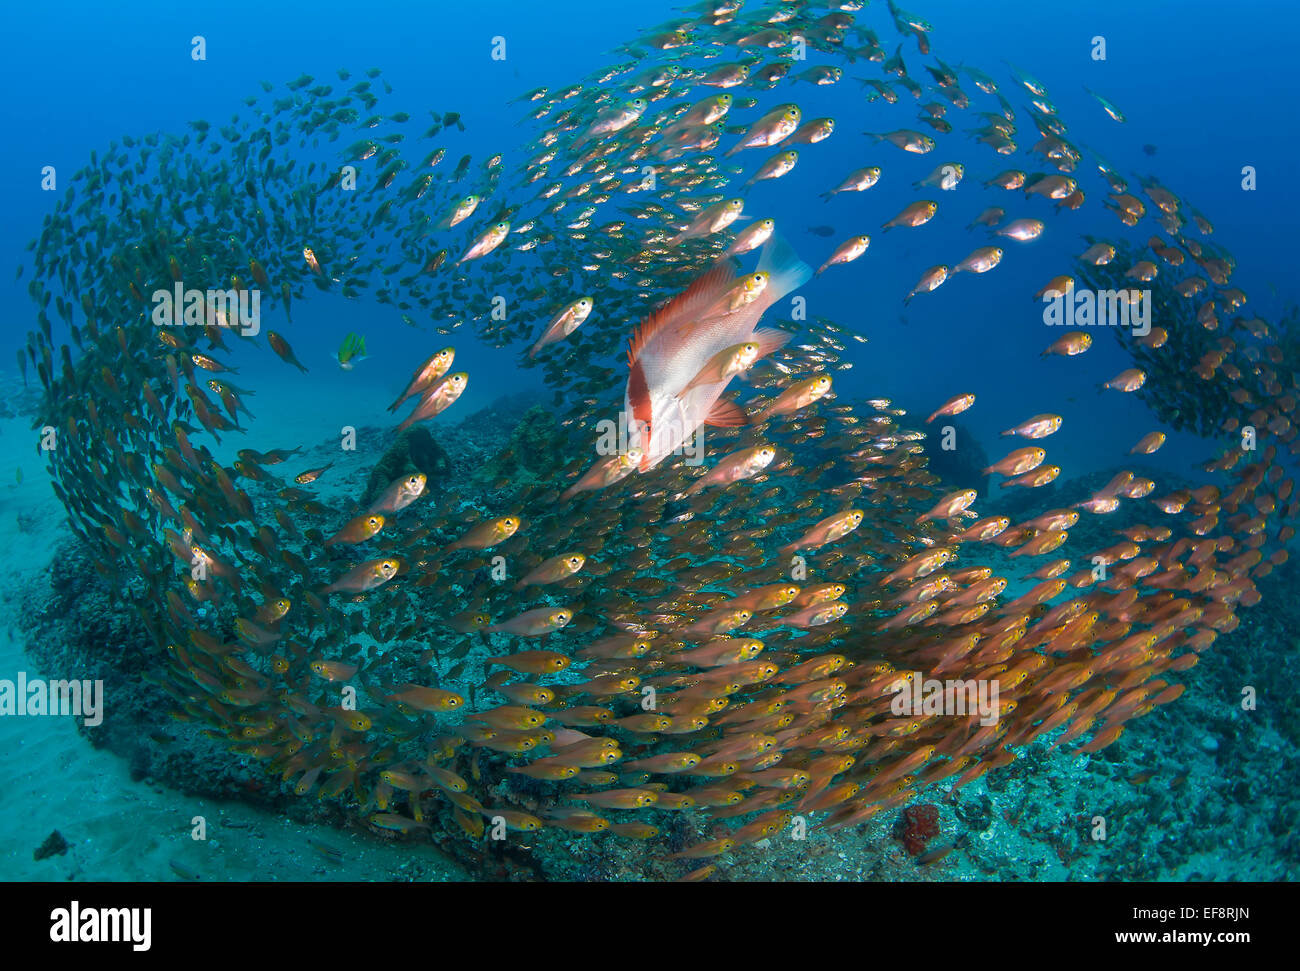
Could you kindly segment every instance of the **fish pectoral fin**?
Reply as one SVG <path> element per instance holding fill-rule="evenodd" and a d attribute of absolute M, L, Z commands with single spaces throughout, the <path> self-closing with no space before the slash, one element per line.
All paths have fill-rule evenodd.
<path fill-rule="evenodd" d="M 733 401 L 726 399 L 719 399 L 712 407 L 708 415 L 704 420 L 704 424 L 715 427 L 739 427 L 749 424 L 749 419 L 743 408 Z"/>
<path fill-rule="evenodd" d="M 791 340 L 793 336 L 790 332 L 775 328 L 760 328 L 754 332 L 752 339 L 760 346 L 756 360 L 761 360 L 782 347 Z"/>

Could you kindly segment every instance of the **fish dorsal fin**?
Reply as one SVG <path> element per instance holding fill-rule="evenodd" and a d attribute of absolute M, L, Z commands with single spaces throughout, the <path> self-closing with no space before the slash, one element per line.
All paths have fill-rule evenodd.
<path fill-rule="evenodd" d="M 715 427 L 740 427 L 749 423 L 746 413 L 734 400 L 719 398 L 713 405 L 703 424 Z"/>
<path fill-rule="evenodd" d="M 630 342 L 629 361 L 636 361 L 648 345 L 668 329 L 684 323 L 690 323 L 693 315 L 697 315 L 717 302 L 734 279 L 738 265 L 733 259 L 725 258 L 716 262 L 708 271 L 693 282 L 684 292 L 644 319 L 634 332 Z"/>

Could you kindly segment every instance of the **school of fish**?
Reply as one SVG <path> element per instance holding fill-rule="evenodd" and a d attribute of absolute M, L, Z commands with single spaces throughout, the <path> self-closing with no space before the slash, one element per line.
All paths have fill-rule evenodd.
<path fill-rule="evenodd" d="M 697 880 L 714 872 L 707 860 L 776 835 L 798 814 L 831 828 L 848 827 L 1007 766 L 1035 738 L 1094 753 L 1184 689 L 1178 678 L 1260 598 L 1253 581 L 1284 561 L 1299 501 L 1283 463 L 1297 452 L 1296 379 L 1267 323 L 1238 313 L 1248 302 L 1207 219 L 1159 181 L 1132 184 L 1102 159 L 1088 164 L 1042 84 L 1024 72 L 949 66 L 931 51 L 932 25 L 891 3 L 712 0 L 620 47 L 621 63 L 561 90 L 536 89 L 517 100 L 531 143 L 484 159 L 448 160 L 466 120 L 451 111 L 422 120 L 380 107 L 392 91 L 377 71 L 265 86 L 226 126 L 195 121 L 187 133 L 124 137 L 90 158 L 29 249 L 37 324 L 18 360 L 46 389 L 42 427 L 58 437 L 44 454 L 74 530 L 110 582 L 129 589 L 158 652 L 150 680 L 173 700 L 173 714 L 256 761 L 300 795 L 336 800 L 377 828 L 419 839 L 483 841 L 490 827 L 655 841 L 670 813 L 696 812 L 700 838 L 680 854 Z M 967 254 L 938 254 L 909 291 L 869 294 L 873 302 L 918 300 L 962 274 L 983 275 L 1083 207 L 1110 211 L 1115 226 L 1037 294 L 1060 293 L 1120 256 L 1128 280 L 1172 282 L 1199 326 L 1193 335 L 1157 324 L 1137 347 L 1149 362 L 1200 346 L 1195 375 L 1236 407 L 1207 466 L 1223 484 L 1174 491 L 1127 471 L 1075 508 L 1047 508 L 1019 522 L 977 513 L 975 489 L 948 492 L 926 468 L 924 425 L 885 400 L 840 400 L 832 386 L 859 334 L 826 318 L 779 318 L 813 274 L 778 223 L 747 203 L 816 152 L 845 161 L 843 178 L 820 189 L 833 208 L 849 193 L 880 195 L 879 233 L 832 240 L 815 273 L 840 274 L 944 213 L 948 193 L 985 194 L 984 239 Z M 270 347 L 286 366 L 304 369 L 287 336 L 295 306 L 317 289 L 380 303 L 400 311 L 423 362 L 391 409 L 403 429 L 449 410 L 470 381 L 444 338 L 461 328 L 543 370 L 571 448 L 548 481 L 500 480 L 492 509 L 417 473 L 400 477 L 369 504 L 327 504 L 317 490 L 330 468 L 299 469 L 296 443 L 251 442 L 225 467 L 207 444 L 242 435 L 251 397 L 223 356 L 235 342 Z M 245 337 L 212 309 L 197 327 L 155 327 L 150 293 L 176 285 L 258 292 L 273 326 Z M 891 713 L 895 691 L 914 677 L 997 680 L 1000 718 Z M 986 471 L 1028 491 L 1053 481 L 1051 402 L 1027 402 L 1004 455 Z M 893 113 L 895 127 L 804 115 L 801 90 L 859 83 L 872 114 Z M 1081 516 L 1124 523 L 1102 549 L 1066 545 Z M 1069 329 L 1043 350 L 1087 367 L 1090 333 Z M 1139 391 L 1152 364 L 1095 377 L 1108 395 Z M 938 160 L 932 175 L 901 186 L 890 168 L 918 153 Z M 991 549 L 1035 584 L 1011 599 L 1006 571 L 980 562 Z M 926 421 L 950 418 L 977 404 L 957 386 Z M 1165 441 L 1156 428 L 1116 454 L 1149 455 Z M 702 467 L 681 452 L 706 427 Z M 364 341 L 348 341 L 340 365 L 364 353 Z M 511 294 L 509 314 L 492 313 L 497 293 Z"/>

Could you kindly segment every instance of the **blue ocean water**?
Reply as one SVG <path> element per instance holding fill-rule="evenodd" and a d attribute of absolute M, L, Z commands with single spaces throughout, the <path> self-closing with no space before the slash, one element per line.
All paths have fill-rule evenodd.
<path fill-rule="evenodd" d="M 426 109 L 461 111 L 467 127 L 454 146 L 479 158 L 500 151 L 520 159 L 523 140 L 535 134 L 505 102 L 543 84 L 558 88 L 626 58 L 614 48 L 681 11 L 675 4 L 504 3 L 491 6 L 411 3 L 379 4 L 364 11 L 324 3 L 300 9 L 252 3 L 175 5 L 158 2 L 111 7 L 73 3 L 56 9 L 8 7 L 1 74 L 16 95 L 0 104 L 0 124 L 12 135 L 0 166 L 8 231 L 0 242 L 0 262 L 13 267 L 59 194 L 40 191 L 43 165 L 70 177 L 94 150 L 127 133 L 183 132 L 188 121 L 234 117 L 262 78 L 279 83 L 307 72 L 329 82 L 335 68 L 381 67 L 396 91 L 391 101 L 418 116 Z M 968 64 L 1005 78 L 1007 60 L 1045 83 L 1075 142 L 1092 148 L 1123 173 L 1154 174 L 1206 214 L 1240 263 L 1234 282 L 1248 293 L 1260 316 L 1276 315 L 1293 301 L 1289 213 L 1297 212 L 1297 186 L 1287 171 L 1297 135 L 1284 119 L 1300 85 L 1287 64 L 1295 9 L 1277 2 L 1248 3 L 1226 16 L 1213 6 L 1100 2 L 1083 9 L 999 0 L 977 5 L 938 2 L 920 13 L 935 25 L 936 52 L 952 65 Z M 842 320 L 871 337 L 838 387 L 923 411 L 957 391 L 974 391 L 985 405 L 968 416 L 970 428 L 985 440 L 1022 418 L 1019 402 L 1066 391 L 1059 446 L 1090 468 L 1114 455 L 1093 428 L 1144 427 L 1143 407 L 1124 396 L 1093 394 L 1094 358 L 1085 378 L 1067 361 L 1037 362 L 1044 336 L 1031 295 L 1084 248 L 1080 235 L 1106 229 L 1095 206 L 1064 218 L 1070 228 L 1011 250 L 1002 268 L 980 279 L 959 279 L 904 309 L 897 298 L 934 262 L 954 263 L 985 239 L 962 228 L 985 207 L 1002 201 L 974 186 L 1009 164 L 971 143 L 966 187 L 951 202 L 961 209 L 903 243 L 885 238 L 850 271 L 830 272 L 807 291 L 811 312 Z M 815 265 L 846 235 L 876 232 L 907 185 L 947 159 L 902 156 L 887 146 L 869 147 L 856 133 L 897 126 L 899 111 L 882 103 L 866 105 L 852 68 L 840 85 L 795 87 L 806 117 L 830 115 L 843 133 L 804 157 L 788 178 L 758 185 L 748 194 L 746 216 L 773 216 L 804 258 Z M 350 378 L 399 388 L 417 348 L 390 308 L 351 307 L 325 299 L 312 302 L 308 360 L 327 361 L 350 330 L 366 334 L 372 359 Z M 832 188 L 852 168 L 887 161 L 889 174 L 877 190 L 806 208 L 807 194 Z M 1197 444 L 1173 437 L 1160 457 L 1181 470 L 1202 457 Z M 465 364 L 514 370 L 512 356 L 459 347 Z M 4 301 L 18 316 L 26 312 L 25 281 L 3 274 Z M 1086 85 L 1119 105 L 1129 120 L 1117 126 L 1084 91 Z M 22 343 L 25 327 L 11 326 L 1 339 L 6 363 Z M 1104 338 L 1093 352 L 1124 368 L 1124 356 Z M 207 41 L 207 61 L 191 61 L 191 38 Z M 1242 191 L 1242 167 L 1258 171 L 1258 190 Z M 825 239 L 805 233 L 806 225 L 833 225 L 837 235 Z M 506 38 L 506 60 L 489 58 L 494 36 Z M 1092 60 L 1096 36 L 1106 40 L 1106 60 Z M 1041 216 L 1049 203 L 1035 199 L 1022 210 Z M 527 373 L 510 380 L 534 385 Z"/>
<path fill-rule="evenodd" d="M 11 133 L 0 159 L 6 230 L 0 240 L 0 293 L 9 312 L 0 365 L 9 372 L 34 320 L 26 283 L 12 274 L 72 174 L 111 141 L 156 132 L 183 133 L 195 118 L 219 124 L 245 112 L 243 99 L 306 72 L 330 84 L 337 69 L 383 68 L 385 110 L 460 112 L 466 130 L 448 134 L 449 159 L 506 153 L 507 170 L 538 151 L 526 144 L 546 126 L 520 122 L 525 108 L 506 103 L 538 85 L 556 90 L 630 57 L 616 49 L 639 32 L 680 14 L 676 4 L 566 3 L 311 5 L 129 3 L 6 8 L 0 39 L 0 77 L 11 94 L 0 106 L 0 129 Z M 1132 443 L 1161 425 L 1137 396 L 1097 391 L 1097 382 L 1132 365 L 1122 347 L 1100 332 L 1083 369 L 1070 359 L 1039 357 L 1057 333 L 1044 326 L 1034 291 L 1070 268 L 1088 233 L 1105 239 L 1115 220 L 1092 199 L 1080 212 L 1056 213 L 1048 200 L 980 188 L 1001 169 L 1030 166 L 1021 156 L 1003 160 L 959 133 L 975 124 L 950 111 L 956 131 L 933 153 L 914 158 L 860 134 L 916 125 L 895 106 L 866 102 L 856 75 L 878 77 L 878 67 L 861 60 L 833 87 L 783 84 L 777 94 L 759 94 L 762 106 L 796 98 L 806 118 L 833 116 L 838 130 L 825 144 L 804 147 L 794 172 L 746 191 L 745 219 L 771 217 L 802 258 L 816 267 L 848 235 L 870 233 L 873 247 L 850 267 L 833 267 L 802 290 L 810 316 L 828 317 L 867 337 L 845 354 L 853 369 L 835 373 L 839 397 L 889 398 L 910 412 L 927 414 L 954 393 L 974 392 L 980 404 L 961 419 L 994 459 L 1004 451 L 999 432 L 1044 410 L 1065 417 L 1051 452 L 1066 477 L 1119 467 Z M 1008 0 L 979 4 L 917 1 L 911 6 L 932 23 L 935 53 L 950 65 L 968 65 L 996 75 L 1018 109 L 1028 97 L 1010 88 L 1007 61 L 1043 82 L 1074 143 L 1093 150 L 1127 177 L 1155 176 L 1215 224 L 1214 240 L 1236 257 L 1233 284 L 1249 294 L 1251 314 L 1277 320 L 1296 304 L 1292 216 L 1300 209 L 1293 172 L 1298 135 L 1289 118 L 1300 88 L 1290 64 L 1300 11 L 1281 3 L 1244 3 L 1227 12 L 1219 5 L 1099 3 L 1083 8 Z M 295 307 L 293 327 L 282 326 L 311 374 L 300 376 L 267 353 L 233 354 L 241 385 L 261 388 L 270 428 L 281 414 L 295 435 L 314 414 L 326 439 L 342 424 L 377 421 L 419 361 L 448 342 L 472 381 L 456 412 L 470 413 L 508 392 L 544 388 L 538 370 L 521 366 L 521 343 L 500 349 L 475 341 L 468 326 L 449 338 L 408 326 L 392 306 L 314 294 Z M 1048 221 L 1050 232 L 1033 243 L 1006 242 L 1003 265 L 983 276 L 962 275 L 904 307 L 902 299 L 929 265 L 956 262 L 989 239 L 966 226 L 990 204 Z M 910 185 L 947 161 L 966 165 L 966 180 L 955 193 L 937 193 L 945 217 L 922 229 L 880 230 L 914 195 Z M 1142 463 L 1197 481 L 1212 445 L 1187 433 L 1171 433 L 1165 448 Z M 869 192 L 817 199 L 853 169 L 877 163 L 886 173 Z M 365 335 L 370 357 L 345 373 L 331 357 L 350 331 Z M 865 9 L 891 54 L 896 42 L 878 3 Z M 1127 117 L 1123 125 L 1109 119 L 1084 86 L 1115 102 Z M 921 81 L 923 58 L 910 41 L 902 45 L 911 75 Z M 754 151 L 733 160 L 750 174 L 771 153 Z M 42 167 L 55 166 L 61 190 L 41 191 Z M 599 306 L 591 324 L 630 331 L 636 320 L 601 320 Z M 190 59 L 193 37 L 206 39 L 207 60 Z M 506 39 L 505 60 L 489 57 L 494 37 Z M 1257 189 L 1242 189 L 1247 165 L 1257 172 Z M 1105 38 L 1106 60 L 1092 58 L 1097 38 Z M 807 65 L 842 62 L 813 52 Z"/>

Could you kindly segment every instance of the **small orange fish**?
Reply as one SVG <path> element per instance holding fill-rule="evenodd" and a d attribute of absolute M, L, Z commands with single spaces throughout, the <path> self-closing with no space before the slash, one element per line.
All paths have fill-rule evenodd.
<path fill-rule="evenodd" d="M 882 231 L 886 232 L 890 229 L 896 227 L 918 227 L 930 221 L 937 211 L 937 203 L 930 200 L 922 200 L 911 204 L 906 207 L 894 217 L 882 225 Z"/>
<path fill-rule="evenodd" d="M 926 419 L 926 424 L 933 422 L 935 418 L 942 416 L 954 416 L 963 412 L 972 406 L 976 396 L 970 393 L 964 393 L 952 397 Z"/>
<path fill-rule="evenodd" d="M 573 793 L 570 798 L 587 802 L 589 804 L 606 808 L 635 809 L 644 808 L 657 802 L 660 793 L 647 789 L 629 788 L 627 789 L 616 789 L 590 793 Z"/>
<path fill-rule="evenodd" d="M 295 482 L 301 485 L 305 485 L 315 481 L 325 472 L 332 468 L 333 463 L 326 464 L 326 466 L 306 471 L 295 477 Z"/>
<path fill-rule="evenodd" d="M 832 382 L 829 375 L 819 374 L 795 383 L 779 395 L 757 413 L 753 419 L 756 424 L 764 422 L 775 416 L 794 413 L 806 407 L 824 396 L 830 391 Z"/>
<path fill-rule="evenodd" d="M 467 372 L 456 372 L 445 377 L 425 393 L 414 410 L 398 427 L 399 432 L 415 423 L 431 419 L 444 411 L 458 399 L 467 386 L 468 376 Z"/>
<path fill-rule="evenodd" d="M 904 306 L 908 305 L 911 299 L 920 294 L 932 292 L 944 284 L 952 275 L 949 265 L 940 264 L 931 267 L 924 272 L 918 282 L 906 296 L 903 301 Z"/>
<path fill-rule="evenodd" d="M 1142 387 L 1146 379 L 1146 374 L 1139 369 L 1133 368 L 1124 370 L 1109 381 L 1100 386 L 1102 390 L 1112 389 L 1124 392 L 1133 392 Z"/>
<path fill-rule="evenodd" d="M 274 331 L 268 331 L 268 340 L 274 352 L 285 361 L 306 374 L 307 368 L 299 362 L 287 340 L 281 335 Z"/>
<path fill-rule="evenodd" d="M 381 531 L 385 523 L 385 516 L 378 514 L 363 514 L 351 520 L 335 534 L 326 540 L 324 546 L 330 546 L 338 543 L 353 544 L 359 544 L 368 541 Z"/>
<path fill-rule="evenodd" d="M 516 590 L 529 585 L 542 585 L 559 582 L 572 576 L 582 569 L 587 558 L 581 553 L 568 553 L 554 556 L 544 561 L 525 575 L 517 584 Z"/>
<path fill-rule="evenodd" d="M 417 369 L 401 396 L 388 407 L 388 411 L 395 411 L 408 399 L 429 389 L 445 375 L 454 360 L 455 352 L 453 348 L 448 347 L 435 352 Z"/>
<path fill-rule="evenodd" d="M 528 637 L 539 637 L 564 627 L 573 619 L 573 612 L 567 608 L 542 607 L 527 611 L 509 620 L 486 627 L 485 630 L 490 633 L 499 632 Z"/>
<path fill-rule="evenodd" d="M 522 673 L 533 674 L 544 674 L 557 673 L 569 667 L 571 659 L 565 655 L 550 651 L 535 650 L 520 652 L 510 656 L 485 658 L 486 662 L 503 666 Z"/>
<path fill-rule="evenodd" d="M 498 820 L 503 823 L 508 830 L 519 832 L 536 832 L 544 826 L 543 820 L 522 811 L 502 809 L 483 808 L 480 814 L 488 818 L 490 825 L 497 825 Z"/>
<path fill-rule="evenodd" d="M 668 859 L 697 859 L 720 855 L 729 851 L 737 844 L 734 839 L 724 837 L 693 845 L 676 853 L 669 855 Z"/>
<path fill-rule="evenodd" d="M 1055 433 L 1060 427 L 1062 423 L 1061 416 L 1049 414 L 1039 414 L 1001 433 L 1002 437 L 1017 436 L 1033 439 L 1043 438 Z"/>
<path fill-rule="evenodd" d="M 359 670 L 357 665 L 331 661 L 319 660 L 313 660 L 309 666 L 314 673 L 328 681 L 347 681 Z"/>
<path fill-rule="evenodd" d="M 1042 352 L 1040 356 L 1058 355 L 1065 356 L 1074 356 L 1084 353 L 1092 346 L 1092 336 L 1085 332 L 1072 332 L 1061 337 Z"/>
<path fill-rule="evenodd" d="M 1146 435 L 1130 450 L 1130 454 L 1151 454 L 1158 450 L 1164 443 L 1166 439 L 1166 435 L 1162 432 L 1150 432 Z"/>
<path fill-rule="evenodd" d="M 950 494 L 939 501 L 932 509 L 918 517 L 916 521 L 918 525 L 927 521 L 941 519 L 946 520 L 959 519 L 964 516 L 974 517 L 976 514 L 968 512 L 968 508 L 979 495 L 976 489 L 967 489 Z"/>
<path fill-rule="evenodd" d="M 511 537 L 521 527 L 521 520 L 516 516 L 506 516 L 476 526 L 467 531 L 463 536 L 446 547 L 447 552 L 462 549 L 486 549 Z"/>
<path fill-rule="evenodd" d="M 395 577 L 400 569 L 400 561 L 390 558 L 366 561 L 353 568 L 332 584 L 324 589 L 323 593 L 344 592 L 363 592 L 375 589 Z"/>
<path fill-rule="evenodd" d="M 866 515 L 859 509 L 851 509 L 828 517 L 815 525 L 803 536 L 798 540 L 781 548 L 779 552 L 783 556 L 800 549 L 814 549 L 839 539 L 858 528 Z"/>
<path fill-rule="evenodd" d="M 383 696 L 385 700 L 420 711 L 432 712 L 451 711 L 460 708 L 464 703 L 464 698 L 456 693 L 442 689 L 410 684 L 394 692 Z"/>
<path fill-rule="evenodd" d="M 686 492 L 688 496 L 696 495 L 712 485 L 727 485 L 757 475 L 769 465 L 775 457 L 775 450 L 769 445 L 761 445 L 735 452 L 723 458 L 705 475 L 695 480 Z"/>
<path fill-rule="evenodd" d="M 423 494 L 428 478 L 422 473 L 415 473 L 398 479 L 391 483 L 370 506 L 366 513 L 395 513 L 407 507 Z"/>
<path fill-rule="evenodd" d="M 1037 447 L 1026 447 L 1012 452 L 998 462 L 982 470 L 982 475 L 988 475 L 996 473 L 1006 476 L 1020 475 L 1038 467 L 1044 461 L 1046 454 L 1044 449 Z"/>

